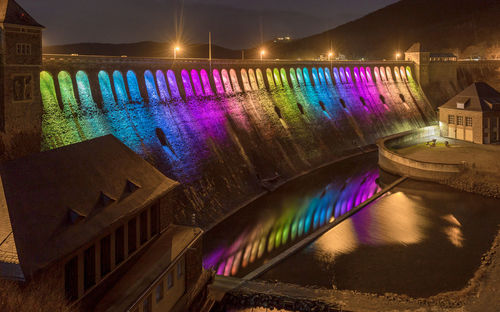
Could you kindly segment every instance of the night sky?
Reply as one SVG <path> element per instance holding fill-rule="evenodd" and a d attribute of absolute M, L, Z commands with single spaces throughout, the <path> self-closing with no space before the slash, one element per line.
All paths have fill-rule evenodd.
<path fill-rule="evenodd" d="M 230 48 L 245 48 L 259 45 L 264 40 L 287 35 L 297 38 L 321 32 L 362 16 L 398 0 L 252 0 L 245 1 L 237 0 L 63 0 L 17 0 L 21 5 L 42 24 L 47 27 L 44 36 L 44 45 L 52 45 L 85 42 L 125 43 L 143 41 L 173 41 L 179 36 L 184 43 L 199 43 L 207 41 L 208 31 L 212 31 L 214 43 Z"/>

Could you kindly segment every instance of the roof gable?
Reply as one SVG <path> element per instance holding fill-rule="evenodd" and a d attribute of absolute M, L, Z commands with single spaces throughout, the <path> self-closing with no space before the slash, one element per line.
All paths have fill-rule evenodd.
<path fill-rule="evenodd" d="M 468 111 L 500 111 L 500 93 L 484 82 L 475 82 L 441 106 L 439 108 L 458 109 L 462 109 Z M 463 103 L 463 108 L 459 106 Z"/>
<path fill-rule="evenodd" d="M 29 14 L 14 0 L 0 0 L 0 23 L 28 26 L 45 28 L 40 24 Z"/>
<path fill-rule="evenodd" d="M 102 137 L 0 164 L 0 172 L 6 204 L 21 266 L 25 275 L 30 275 L 51 262 L 68 255 L 105 232 L 112 225 L 127 217 L 135 214 L 141 209 L 151 204 L 162 197 L 179 183 L 168 178 L 113 136 Z"/>

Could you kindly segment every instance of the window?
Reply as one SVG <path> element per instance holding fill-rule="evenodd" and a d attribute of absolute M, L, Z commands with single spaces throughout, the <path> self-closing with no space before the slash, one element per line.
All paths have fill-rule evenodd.
<path fill-rule="evenodd" d="M 466 117 L 466 126 L 472 127 L 473 123 L 472 122 L 472 117 Z"/>
<path fill-rule="evenodd" d="M 463 126 L 464 124 L 464 120 L 463 116 L 457 116 L 457 125 Z"/>
<path fill-rule="evenodd" d="M 91 247 L 84 251 L 84 289 L 87 290 L 92 287 L 95 283 L 95 271 L 95 246 L 91 246 Z"/>
<path fill-rule="evenodd" d="M 152 206 L 151 211 L 150 220 L 151 236 L 153 236 L 159 233 L 159 203 L 157 203 Z"/>
<path fill-rule="evenodd" d="M 455 116 L 453 115 L 448 115 L 448 124 L 454 124 L 455 122 Z"/>
<path fill-rule="evenodd" d="M 31 44 L 21 43 L 17 43 L 16 45 L 16 49 L 17 55 L 31 55 Z"/>
<path fill-rule="evenodd" d="M 173 277 L 173 272 L 169 272 L 167 275 L 167 288 L 170 289 L 172 288 L 174 284 Z"/>
<path fill-rule="evenodd" d="M 144 299 L 143 306 L 143 312 L 151 312 L 152 310 L 152 305 L 151 294 Z"/>
<path fill-rule="evenodd" d="M 65 268 L 65 290 L 66 298 L 70 301 L 75 301 L 78 297 L 78 258 L 74 257 L 66 263 Z"/>
<path fill-rule="evenodd" d="M 156 301 L 157 303 L 163 299 L 164 293 L 164 288 L 163 281 L 162 281 L 157 285 L 155 293 Z"/>
<path fill-rule="evenodd" d="M 100 251 L 101 260 L 100 258 L 101 268 L 101 277 L 105 276 L 107 274 L 111 271 L 111 240 L 109 235 L 102 239 L 101 238 Z"/>
<path fill-rule="evenodd" d="M 136 227 L 137 223 L 135 218 L 128 222 L 128 254 L 129 254 L 133 253 L 136 249 L 137 236 Z"/>
<path fill-rule="evenodd" d="M 177 279 L 180 279 L 183 275 L 183 262 L 182 260 L 177 263 Z"/>
<path fill-rule="evenodd" d="M 140 214 L 140 241 L 141 245 L 145 243 L 148 239 L 148 233 L 147 224 L 148 226 L 147 217 L 147 211 L 148 210 L 144 211 Z"/>
<path fill-rule="evenodd" d="M 124 259 L 125 255 L 124 244 L 124 226 L 121 226 L 116 230 L 115 235 L 115 264 L 117 265 L 121 263 Z"/>

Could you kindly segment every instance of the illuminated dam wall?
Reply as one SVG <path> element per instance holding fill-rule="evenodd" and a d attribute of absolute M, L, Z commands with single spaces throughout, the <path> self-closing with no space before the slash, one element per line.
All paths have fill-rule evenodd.
<path fill-rule="evenodd" d="M 178 212 L 184 222 L 191 222 L 192 214 L 196 213 L 196 222 L 205 227 L 212 225 L 237 206 L 260 194 L 276 180 L 283 181 L 340 158 L 359 152 L 359 148 L 373 143 L 380 137 L 425 126 L 435 120 L 434 112 L 412 76 L 412 64 L 407 62 L 392 63 L 268 62 L 212 62 L 193 60 L 172 61 L 149 59 L 97 58 L 79 58 L 44 56 L 44 64 L 40 83 L 44 111 L 42 119 L 42 149 L 47 150 L 109 134 L 114 135 L 164 173 L 182 184 L 182 200 L 178 201 Z"/>

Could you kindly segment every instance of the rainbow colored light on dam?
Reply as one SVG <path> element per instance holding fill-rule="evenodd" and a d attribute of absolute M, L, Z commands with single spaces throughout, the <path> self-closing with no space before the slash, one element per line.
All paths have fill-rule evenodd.
<path fill-rule="evenodd" d="M 296 202 L 283 203 L 283 207 L 275 207 L 272 212 L 239 230 L 239 234 L 233 240 L 229 239 L 206 254 L 203 266 L 207 269 L 214 269 L 218 275 L 235 276 L 243 269 L 263 263 L 269 254 L 274 255 L 292 245 L 309 234 L 328 223 L 332 223 L 338 218 L 367 200 L 380 190 L 376 182 L 378 175 L 378 169 L 372 169 L 348 179 L 345 183 L 341 184 L 336 181 L 329 184 L 315 194 Z"/>
<path fill-rule="evenodd" d="M 73 72 L 61 70 L 56 73 L 40 72 L 40 82 L 44 111 L 42 122 L 42 150 L 48 150 L 109 134 L 115 136 L 165 174 L 186 186 L 186 196 L 199 210 L 200 219 L 216 219 L 219 210 L 211 208 L 239 204 L 247 195 L 260 193 L 259 180 L 277 175 L 288 178 L 357 150 L 361 146 L 374 143 L 379 137 L 426 126 L 434 113 L 416 82 L 412 78 L 410 68 L 400 67 L 319 68 L 315 67 L 282 68 L 278 66 L 255 68 L 208 68 L 178 70 L 153 68 L 138 72 L 131 69 L 87 72 L 83 70 Z"/>

